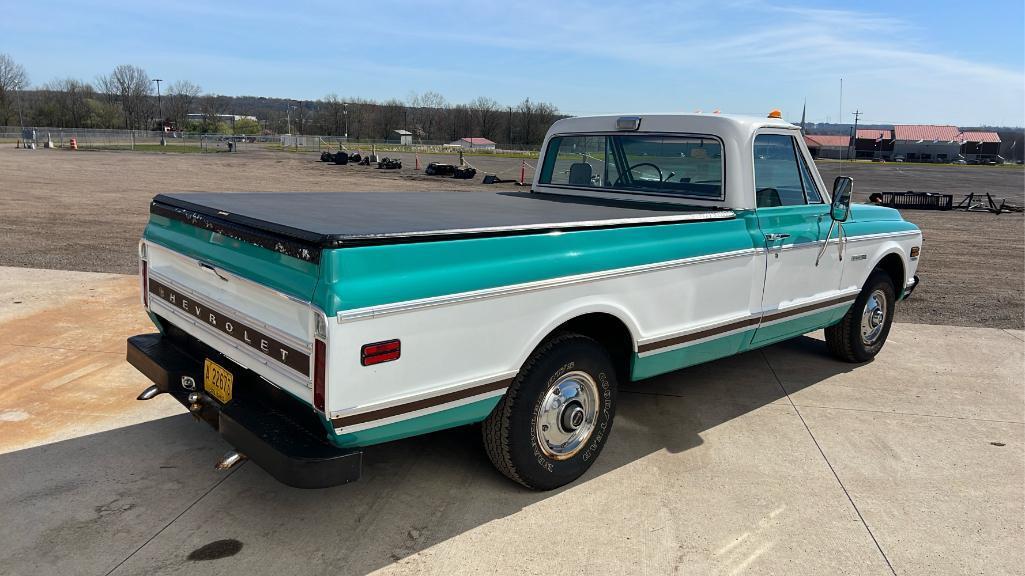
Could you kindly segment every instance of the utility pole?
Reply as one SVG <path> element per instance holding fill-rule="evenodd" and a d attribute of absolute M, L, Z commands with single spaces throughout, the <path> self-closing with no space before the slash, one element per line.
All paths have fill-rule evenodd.
<path fill-rule="evenodd" d="M 852 146 L 855 148 L 855 156 L 856 154 L 856 150 L 857 128 L 860 116 L 863 114 L 860 110 L 856 110 L 856 111 L 852 113 L 855 119 L 853 129 L 851 141 Z M 848 158 L 850 160 L 854 160 L 852 159 L 849 151 Z"/>
<path fill-rule="evenodd" d="M 164 80 L 160 79 L 153 79 L 152 82 L 156 83 L 158 95 L 158 114 L 161 124 L 161 129 L 163 129 L 163 125 L 164 119 L 162 113 L 161 96 L 160 87 L 160 83 Z"/>

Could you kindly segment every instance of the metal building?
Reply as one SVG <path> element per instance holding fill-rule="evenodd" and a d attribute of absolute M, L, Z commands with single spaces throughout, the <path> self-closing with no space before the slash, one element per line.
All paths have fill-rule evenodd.
<path fill-rule="evenodd" d="M 388 142 L 395 143 L 402 145 L 413 145 L 413 134 L 409 131 L 401 129 L 393 130 L 392 129 Z"/>
<path fill-rule="evenodd" d="M 804 139 L 813 158 L 844 159 L 848 159 L 850 152 L 850 137 L 846 135 L 819 135 L 805 134 Z"/>
<path fill-rule="evenodd" d="M 965 160 L 987 162 L 998 160 L 1002 141 L 996 132 L 971 131 L 961 132 L 961 138 L 960 153 Z"/>
<path fill-rule="evenodd" d="M 894 144 L 893 131 L 888 129 L 858 129 L 856 134 L 855 151 L 855 158 L 860 159 L 873 159 L 878 158 L 888 160 L 892 158 Z"/>
<path fill-rule="evenodd" d="M 961 147 L 960 129 L 954 126 L 944 125 L 894 125 L 893 159 L 911 162 L 950 162 L 959 158 Z"/>
<path fill-rule="evenodd" d="M 451 143 L 449 146 L 456 146 L 465 148 L 494 150 L 496 147 L 496 143 L 486 138 L 478 137 L 466 137 Z"/>

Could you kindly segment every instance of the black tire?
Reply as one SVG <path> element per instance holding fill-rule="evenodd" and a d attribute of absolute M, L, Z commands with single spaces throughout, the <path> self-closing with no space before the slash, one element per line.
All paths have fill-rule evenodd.
<path fill-rule="evenodd" d="M 340 151 L 334 155 L 333 159 L 335 164 L 341 165 L 345 165 L 349 163 L 349 158 L 348 154 L 343 151 Z"/>
<path fill-rule="evenodd" d="M 617 391 L 616 371 L 608 352 L 593 339 L 576 333 L 563 333 L 548 340 L 535 351 L 521 369 L 501 401 L 483 423 L 482 432 L 486 452 L 497 469 L 509 478 L 531 489 L 550 490 L 574 481 L 587 471 L 599 455 L 610 434 L 615 414 Z M 558 383 L 572 382 L 575 373 L 578 380 L 586 373 L 595 387 L 595 410 L 590 421 L 582 420 L 591 427 L 589 434 L 580 438 L 578 448 L 565 452 L 562 458 L 553 457 L 547 448 L 541 447 L 539 417 L 550 390 Z M 558 413 L 560 423 L 572 405 L 571 400 Z"/>
<path fill-rule="evenodd" d="M 839 323 L 825 329 L 826 343 L 831 353 L 839 359 L 853 363 L 862 363 L 873 359 L 879 352 L 885 343 L 892 324 L 896 300 L 895 289 L 889 275 L 882 270 L 876 269 L 872 273 L 854 303 Z M 868 302 L 873 295 L 882 296 L 885 302 L 885 310 L 880 331 L 869 344 L 862 337 L 862 319 Z"/>

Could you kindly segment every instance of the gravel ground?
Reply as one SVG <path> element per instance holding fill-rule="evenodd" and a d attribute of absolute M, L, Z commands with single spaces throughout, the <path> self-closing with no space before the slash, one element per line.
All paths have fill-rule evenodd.
<path fill-rule="evenodd" d="M 517 189 L 513 184 L 482 186 L 479 179 L 461 181 L 424 176 L 413 169 L 413 155 L 390 154 L 402 158 L 405 168 L 395 171 L 320 163 L 315 154 L 262 152 L 234 154 L 168 154 L 113 152 L 26 151 L 4 146 L 0 153 L 0 265 L 100 272 L 136 273 L 135 247 L 147 217 L 149 200 L 157 193 L 181 191 L 375 191 Z M 905 211 L 904 216 L 921 227 L 926 237 L 919 272 L 923 282 L 913 298 L 898 308 L 897 320 L 904 322 L 1025 329 L 1025 219 L 1019 214 Z M 819 166 L 827 183 L 841 171 L 855 178 L 856 199 L 863 200 L 872 192 L 913 190 L 955 194 L 955 204 L 969 191 L 986 192 L 1019 205 L 1025 203 L 1025 172 L 1019 167 L 996 167 L 822 162 Z M 481 170 L 512 179 L 519 176 L 520 160 L 469 156 L 467 160 Z M 456 162 L 456 156 L 426 156 L 421 161 Z"/>

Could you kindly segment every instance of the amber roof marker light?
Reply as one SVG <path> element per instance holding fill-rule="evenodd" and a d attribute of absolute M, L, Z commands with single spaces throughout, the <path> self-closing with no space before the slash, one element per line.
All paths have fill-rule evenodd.
<path fill-rule="evenodd" d="M 774 110 L 770 111 L 767 117 L 769 118 L 776 119 L 782 119 L 782 115 L 780 110 L 778 109 L 772 109 Z"/>

